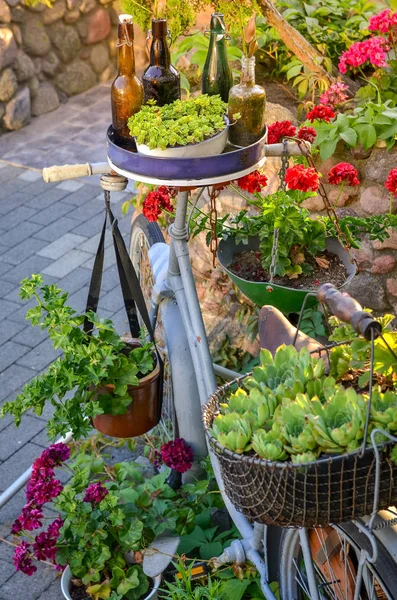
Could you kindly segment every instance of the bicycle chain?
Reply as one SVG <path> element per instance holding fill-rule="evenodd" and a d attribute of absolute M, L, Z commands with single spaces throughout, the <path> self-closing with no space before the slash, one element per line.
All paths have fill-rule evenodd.
<path fill-rule="evenodd" d="M 216 265 L 216 259 L 218 246 L 217 227 L 217 219 L 218 215 L 217 212 L 216 201 L 220 194 L 221 190 L 215 186 L 210 187 L 212 188 L 208 188 L 209 192 L 210 200 L 210 206 L 209 219 L 211 231 L 210 243 L 209 245 L 213 258 L 213 269 Z"/>

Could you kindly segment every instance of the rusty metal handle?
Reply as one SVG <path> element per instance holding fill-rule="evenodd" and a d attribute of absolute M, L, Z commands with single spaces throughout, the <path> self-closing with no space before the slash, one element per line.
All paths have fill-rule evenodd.
<path fill-rule="evenodd" d="M 345 292 L 340 292 L 331 284 L 327 283 L 320 286 L 317 295 L 318 300 L 327 306 L 331 313 L 343 322 L 351 324 L 355 331 L 366 339 L 370 341 L 373 332 L 374 339 L 380 336 L 382 331 L 381 324 L 372 317 L 370 313 L 364 312 L 359 302 L 350 296 Z"/>

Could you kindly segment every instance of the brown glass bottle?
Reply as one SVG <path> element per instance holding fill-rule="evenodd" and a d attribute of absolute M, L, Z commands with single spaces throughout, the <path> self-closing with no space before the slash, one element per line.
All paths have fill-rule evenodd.
<path fill-rule="evenodd" d="M 118 35 L 119 40 L 118 45 L 118 73 L 112 84 L 111 89 L 112 121 L 113 129 L 117 139 L 121 142 L 131 143 L 132 139 L 129 132 L 128 125 L 128 120 L 131 115 L 139 111 L 143 102 L 143 86 L 135 74 L 135 60 L 133 44 L 134 35 L 132 19 L 131 15 L 123 14 L 119 16 Z"/>
<path fill-rule="evenodd" d="M 146 103 L 150 100 L 155 100 L 158 106 L 163 106 L 181 98 L 180 79 L 180 75 L 175 67 L 171 64 L 170 53 L 167 41 L 168 29 L 166 19 L 152 19 L 152 41 L 150 51 L 150 62 L 142 77 L 142 81 L 144 90 L 144 102 Z"/>

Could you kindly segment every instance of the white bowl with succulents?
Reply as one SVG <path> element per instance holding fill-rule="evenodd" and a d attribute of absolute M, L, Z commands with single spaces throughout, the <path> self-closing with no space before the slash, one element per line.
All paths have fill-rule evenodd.
<path fill-rule="evenodd" d="M 225 148 L 228 137 L 229 120 L 225 114 L 227 106 L 219 96 L 212 96 L 202 95 L 187 101 L 177 100 L 171 104 L 160 107 L 153 105 L 146 105 L 137 113 L 129 118 L 130 133 L 135 139 L 138 153 L 143 155 L 161 158 L 194 158 L 221 154 Z"/>

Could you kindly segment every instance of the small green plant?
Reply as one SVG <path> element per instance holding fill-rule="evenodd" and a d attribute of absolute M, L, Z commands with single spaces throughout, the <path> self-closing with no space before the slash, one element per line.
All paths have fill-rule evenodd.
<path fill-rule="evenodd" d="M 162 588 L 161 595 L 162 600 L 226 600 L 226 596 L 220 591 L 221 583 L 208 577 L 207 582 L 203 584 L 194 582 L 192 575 L 195 563 L 193 562 L 189 565 L 185 565 L 180 559 L 176 565 L 177 573 L 174 582 L 165 582 L 166 588 Z"/>
<path fill-rule="evenodd" d="M 136 138 L 137 144 L 146 144 L 150 149 L 158 148 L 163 149 L 176 146 L 184 146 L 201 142 L 215 135 L 226 127 L 224 116 L 227 111 L 227 105 L 221 99 L 219 95 L 210 96 L 202 95 L 196 98 L 184 101 L 178 100 L 168 105 L 161 107 L 150 105 L 143 106 L 139 112 L 131 116 L 128 123 L 131 135 Z"/>
<path fill-rule="evenodd" d="M 29 279 L 25 279 L 22 283 L 20 295 L 23 300 L 35 299 L 37 305 L 27 311 L 27 317 L 33 325 L 47 331 L 55 349 L 62 349 L 63 355 L 50 365 L 46 372 L 32 379 L 14 401 L 5 403 L 0 412 L 0 418 L 12 413 L 16 426 L 20 424 L 22 415 L 32 409 L 37 415 L 41 415 L 46 404 L 51 404 L 54 408 L 54 413 L 47 426 L 51 439 L 71 431 L 76 439 L 87 434 L 92 429 L 91 418 L 101 413 L 124 414 L 131 403 L 131 397 L 128 393 L 128 386 L 138 384 L 140 378 L 153 370 L 154 366 L 153 345 L 142 339 L 142 345 L 131 350 L 120 338 L 109 319 L 101 319 L 92 311 L 80 315 L 72 308 L 66 304 L 68 295 L 55 285 L 45 285 L 41 275 L 34 275 Z M 114 393 L 97 394 L 97 389 L 108 384 L 114 385 Z M 83 324 L 87 317 L 93 328 L 91 335 L 84 331 Z"/>

